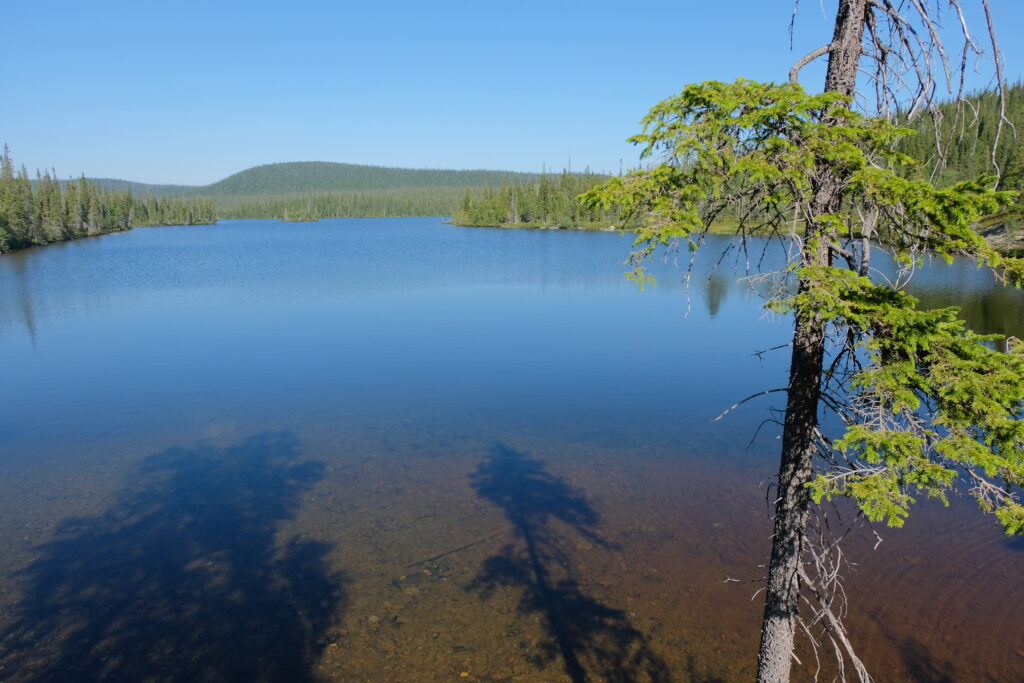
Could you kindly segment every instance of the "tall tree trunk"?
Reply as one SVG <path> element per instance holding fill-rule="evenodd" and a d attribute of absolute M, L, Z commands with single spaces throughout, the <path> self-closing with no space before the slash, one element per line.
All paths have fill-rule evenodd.
<path fill-rule="evenodd" d="M 786 412 L 784 421 L 773 538 L 758 663 L 757 680 L 761 683 L 784 683 L 789 680 L 797 625 L 800 582 L 798 575 L 806 545 L 806 531 L 811 500 L 806 486 L 813 474 L 813 460 L 824 356 L 825 324 L 814 310 L 796 310 Z M 829 58 L 824 91 L 852 96 L 854 91 L 868 0 L 840 0 Z M 840 210 L 840 184 L 826 165 L 819 165 L 809 210 L 810 219 L 802 259 L 804 265 L 828 265 L 830 256 L 826 239 L 815 245 L 813 239 L 823 228 L 812 219 Z M 799 286 L 802 291 L 809 284 L 802 281 Z"/>

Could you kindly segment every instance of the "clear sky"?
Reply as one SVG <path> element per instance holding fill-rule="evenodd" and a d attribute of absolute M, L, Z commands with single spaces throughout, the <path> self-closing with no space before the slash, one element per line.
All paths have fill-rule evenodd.
<path fill-rule="evenodd" d="M 611 170 L 637 163 L 636 150 L 623 142 L 649 107 L 689 82 L 712 79 L 784 80 L 793 60 L 830 39 L 835 0 L 802 0 L 792 52 L 788 30 L 793 0 L 699 0 L 498 2 L 357 2 L 312 0 L 223 2 L 213 0 L 7 2 L 2 12 L 4 60 L 0 138 L 29 169 L 56 167 L 58 174 L 124 178 L 142 182 L 204 184 L 254 165 L 279 161 L 320 160 L 424 168 L 492 168 L 529 171 L 554 168 Z M 1016 36 L 1024 25 L 1023 0 L 991 0 L 1009 81 L 1024 73 L 1024 47 Z M 810 90 L 821 86 L 821 68 L 807 68 L 801 79 Z M 982 65 L 975 86 L 988 84 L 990 65 Z M 983 22 L 973 16 L 974 29 L 985 38 Z"/>

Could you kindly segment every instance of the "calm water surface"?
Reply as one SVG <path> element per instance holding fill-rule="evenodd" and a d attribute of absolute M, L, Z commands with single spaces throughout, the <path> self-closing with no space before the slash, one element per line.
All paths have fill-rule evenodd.
<path fill-rule="evenodd" d="M 454 228 L 432 219 L 369 219 L 290 223 L 238 220 L 205 227 L 139 229 L 0 257 L 0 680 L 208 680 L 743 681 L 754 671 L 761 605 L 753 595 L 768 551 L 766 485 L 777 469 L 777 429 L 762 423 L 779 401 L 750 402 L 715 424 L 710 420 L 740 398 L 785 383 L 786 353 L 752 354 L 785 342 L 790 324 L 762 313 L 760 299 L 727 260 L 709 272 L 724 242 L 712 242 L 687 294 L 679 270 L 658 264 L 659 286 L 641 292 L 621 276 L 631 239 L 619 234 Z M 859 532 L 847 547 L 857 566 L 847 579 L 854 639 L 879 680 L 1024 681 L 1024 545 L 1009 541 L 964 499 L 949 509 L 922 505 L 902 531 L 885 531 L 881 547 Z M 960 304 L 976 328 L 1024 337 L 1024 299 L 966 263 L 923 269 L 913 291 L 929 305 Z M 805 647 L 800 675 L 809 679 L 815 656 Z"/>

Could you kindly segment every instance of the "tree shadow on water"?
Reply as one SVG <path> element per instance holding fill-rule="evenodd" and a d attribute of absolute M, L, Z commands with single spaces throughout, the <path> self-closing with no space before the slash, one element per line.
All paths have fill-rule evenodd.
<path fill-rule="evenodd" d="M 669 682 L 670 678 L 665 663 L 650 649 L 646 637 L 631 624 L 625 612 L 604 604 L 584 592 L 575 579 L 568 546 L 574 535 L 584 542 L 614 551 L 618 547 L 602 538 L 596 531 L 600 516 L 581 493 L 546 470 L 544 463 L 498 442 L 491 458 L 480 464 L 470 479 L 478 495 L 500 507 L 513 526 L 517 540 L 486 560 L 468 588 L 488 598 L 500 587 L 522 588 L 519 611 L 542 616 L 546 635 L 531 661 L 540 668 L 559 658 L 568 677 L 576 683 L 592 680 Z"/>
<path fill-rule="evenodd" d="M 56 540 L 39 547 L 40 557 L 20 573 L 25 589 L 13 623 L 0 636 L 0 679 L 18 681 L 309 681 L 329 630 L 346 603 L 345 578 L 327 568 L 328 544 L 294 539 L 280 543 L 278 525 L 295 515 L 302 495 L 322 474 L 321 463 L 299 461 L 299 444 L 289 433 L 266 433 L 226 447 L 175 448 L 148 457 L 114 505 L 96 517 L 66 520 L 59 525 Z"/>

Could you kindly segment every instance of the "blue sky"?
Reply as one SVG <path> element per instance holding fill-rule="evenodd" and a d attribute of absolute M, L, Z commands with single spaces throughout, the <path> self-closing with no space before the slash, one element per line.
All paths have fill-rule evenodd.
<path fill-rule="evenodd" d="M 623 2 L 327 2 L 307 0 L 284 2 L 80 2 L 7 2 L 3 14 L 6 63 L 0 137 L 29 169 L 56 167 L 58 174 L 125 178 L 143 182 L 205 184 L 256 164 L 298 160 L 321 160 L 412 167 L 535 170 L 566 167 L 614 170 L 637 163 L 636 149 L 623 142 L 649 107 L 689 82 L 712 79 L 784 80 L 792 61 L 831 38 L 833 0 L 802 0 L 792 52 L 788 29 L 793 0 L 656 0 L 630 6 Z M 1024 74 L 1024 49 L 1014 36 L 1024 24 L 1024 1 L 991 0 L 1010 81 Z M 810 67 L 801 78 L 810 90 L 821 82 L 821 68 Z M 974 84 L 988 83 L 987 64 Z M 978 17 L 971 18 L 979 35 L 985 35 Z"/>

